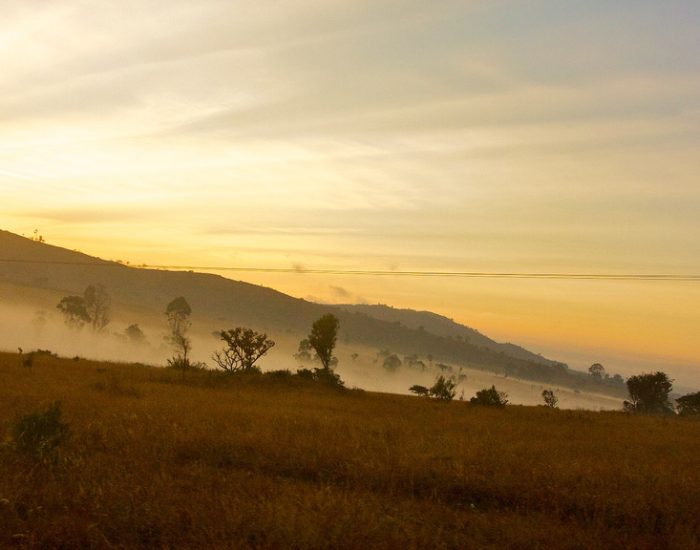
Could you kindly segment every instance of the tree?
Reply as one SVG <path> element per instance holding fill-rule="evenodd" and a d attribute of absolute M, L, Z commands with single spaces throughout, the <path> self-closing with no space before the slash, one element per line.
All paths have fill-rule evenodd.
<path fill-rule="evenodd" d="M 110 322 L 111 302 L 111 297 L 103 285 L 89 285 L 84 292 L 84 298 L 85 308 L 90 319 L 93 331 L 100 333 Z"/>
<path fill-rule="evenodd" d="M 310 343 L 308 339 L 304 339 L 299 342 L 298 350 L 296 354 L 293 355 L 295 359 L 301 362 L 308 362 L 312 360 L 311 352 L 313 348 L 312 348 Z"/>
<path fill-rule="evenodd" d="M 556 408 L 558 403 L 558 399 L 554 393 L 554 391 L 550 389 L 546 389 L 542 391 L 542 396 L 546 407 L 551 408 Z"/>
<path fill-rule="evenodd" d="M 470 399 L 471 404 L 502 408 L 506 406 L 508 402 L 506 393 L 497 391 L 494 385 L 490 388 L 481 390 L 476 393 L 475 396 Z"/>
<path fill-rule="evenodd" d="M 257 372 L 261 370 L 254 364 L 274 346 L 275 342 L 268 338 L 266 334 L 257 332 L 249 328 L 238 327 L 227 331 L 223 330 L 218 333 L 221 339 L 225 342 L 226 346 L 223 350 L 214 354 L 213 359 L 220 368 L 230 373 L 242 372 L 247 373 Z"/>
<path fill-rule="evenodd" d="M 454 397 L 456 393 L 456 383 L 453 379 L 440 375 L 437 379 L 433 386 L 429 390 L 429 395 L 434 398 L 444 401 L 451 401 Z"/>
<path fill-rule="evenodd" d="M 402 366 L 402 362 L 398 356 L 394 354 L 392 354 L 385 358 L 383 364 L 383 368 L 388 371 L 393 372 L 397 370 L 398 368 Z"/>
<path fill-rule="evenodd" d="M 110 322 L 110 312 L 111 298 L 109 294 L 102 285 L 89 285 L 85 290 L 82 296 L 68 296 L 63 298 L 57 306 L 64 316 L 64 320 L 70 328 L 78 330 L 82 328 L 86 324 L 90 324 L 93 330 L 98 333 L 102 331 Z"/>
<path fill-rule="evenodd" d="M 178 368 L 187 368 L 191 366 L 189 358 L 189 354 L 191 350 L 191 341 L 186 335 L 191 325 L 189 318 L 192 312 L 191 308 L 183 296 L 173 299 L 167 306 L 165 312 L 171 333 L 168 339 L 173 347 L 176 354 L 174 358 L 168 361 L 168 365 Z"/>
<path fill-rule="evenodd" d="M 595 363 L 590 366 L 588 370 L 592 377 L 598 380 L 602 380 L 605 374 L 605 369 L 603 365 L 599 363 Z"/>
<path fill-rule="evenodd" d="M 80 296 L 67 296 L 62 299 L 56 307 L 63 314 L 66 325 L 70 328 L 76 330 L 82 329 L 85 324 L 90 322 L 91 320 L 87 310 L 84 298 Z"/>
<path fill-rule="evenodd" d="M 663 414 L 672 412 L 672 407 L 669 401 L 669 395 L 672 389 L 672 382 L 666 373 L 658 371 L 657 372 L 648 374 L 643 374 L 630 377 L 627 381 L 627 386 L 630 397 L 630 401 L 624 401 L 625 410 L 632 412 L 655 414 Z"/>
<path fill-rule="evenodd" d="M 688 394 L 677 399 L 676 402 L 678 406 L 678 411 L 681 416 L 695 416 L 700 415 L 700 392 L 695 392 L 697 393 Z"/>
<path fill-rule="evenodd" d="M 411 392 L 416 394 L 420 396 L 429 396 L 430 392 L 430 389 L 424 386 L 420 385 L 414 385 L 409 388 Z"/>
<path fill-rule="evenodd" d="M 318 358 L 321 362 L 324 370 L 328 371 L 333 363 L 333 351 L 336 344 L 339 325 L 339 321 L 333 314 L 326 314 L 313 323 L 311 332 L 308 338 L 310 345 L 315 351 Z"/>
<path fill-rule="evenodd" d="M 130 324 L 125 330 L 125 334 L 127 339 L 131 344 L 136 345 L 144 344 L 146 337 L 144 333 L 138 324 Z"/>

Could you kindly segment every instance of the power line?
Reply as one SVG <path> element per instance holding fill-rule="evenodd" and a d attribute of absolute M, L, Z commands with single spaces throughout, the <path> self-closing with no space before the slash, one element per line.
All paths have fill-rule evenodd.
<path fill-rule="evenodd" d="M 593 280 L 616 281 L 655 281 L 700 282 L 700 275 L 690 274 L 669 274 L 627 273 L 623 274 L 607 273 L 504 272 L 478 271 L 423 271 L 324 269 L 247 267 L 144 264 L 135 265 L 104 261 L 80 262 L 7 258 L 0 258 L 0 263 L 14 263 L 60 265 L 96 267 L 129 267 L 138 269 L 175 270 L 181 271 L 190 270 L 229 272 L 256 272 L 261 273 L 371 276 L 458 278 L 530 279 L 557 280 Z"/>

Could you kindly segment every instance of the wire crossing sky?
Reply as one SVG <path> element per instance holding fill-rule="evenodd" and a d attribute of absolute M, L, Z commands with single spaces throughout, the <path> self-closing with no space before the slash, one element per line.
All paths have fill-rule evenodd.
<path fill-rule="evenodd" d="M 138 264 L 225 267 L 214 270 L 319 301 L 370 301 L 438 311 L 500 338 L 530 345 L 548 354 L 572 353 L 572 361 L 674 362 L 693 370 L 700 361 L 700 299 L 692 280 L 662 286 L 634 280 L 609 280 L 615 289 L 601 290 L 605 281 L 455 276 L 406 276 L 391 285 L 384 273 L 593 274 L 699 274 L 700 262 L 700 4 L 695 0 L 535 0 L 349 1 L 95 0 L 4 0 L 0 30 L 0 228 L 29 235 L 38 227 L 48 242 Z"/>

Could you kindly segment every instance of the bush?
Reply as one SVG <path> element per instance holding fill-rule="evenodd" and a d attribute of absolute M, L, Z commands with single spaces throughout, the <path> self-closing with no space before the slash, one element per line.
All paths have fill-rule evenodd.
<path fill-rule="evenodd" d="M 322 368 L 316 368 L 312 370 L 304 368 L 302 369 L 298 369 L 296 374 L 300 379 L 318 382 L 334 387 L 340 388 L 344 388 L 344 383 L 341 379 L 340 376 L 330 369 Z"/>
<path fill-rule="evenodd" d="M 313 370 L 305 368 L 302 368 L 297 370 L 297 376 L 301 379 L 313 381 L 315 379 L 315 375 Z"/>
<path fill-rule="evenodd" d="M 55 459 L 58 447 L 67 439 L 69 432 L 67 424 L 61 422 L 61 407 L 59 402 L 54 402 L 46 411 L 29 414 L 22 417 L 16 422 L 12 429 L 12 438 L 15 448 L 20 452 L 38 459 Z"/>
<path fill-rule="evenodd" d="M 433 386 L 429 390 L 429 395 L 434 398 L 444 401 L 451 401 L 454 397 L 456 393 L 456 381 L 441 375 L 437 379 Z"/>
<path fill-rule="evenodd" d="M 470 399 L 470 404 L 501 408 L 506 406 L 508 402 L 506 393 L 497 391 L 494 385 L 490 388 L 481 390 L 477 392 L 475 396 Z"/>

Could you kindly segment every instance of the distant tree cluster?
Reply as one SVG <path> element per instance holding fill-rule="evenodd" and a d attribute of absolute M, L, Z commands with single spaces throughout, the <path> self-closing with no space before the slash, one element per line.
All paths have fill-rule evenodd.
<path fill-rule="evenodd" d="M 607 373 L 605 367 L 599 363 L 594 363 L 589 367 L 588 371 L 591 377 L 597 382 L 613 386 L 624 386 L 624 379 L 618 374 L 611 375 Z"/>

